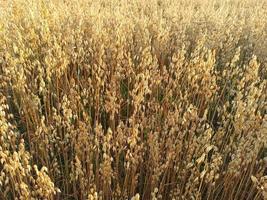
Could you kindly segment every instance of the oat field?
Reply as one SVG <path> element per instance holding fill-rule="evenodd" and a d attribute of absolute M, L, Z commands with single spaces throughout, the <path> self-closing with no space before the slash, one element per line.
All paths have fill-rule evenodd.
<path fill-rule="evenodd" d="M 0 200 L 267 200 L 267 0 L 0 0 Z"/>

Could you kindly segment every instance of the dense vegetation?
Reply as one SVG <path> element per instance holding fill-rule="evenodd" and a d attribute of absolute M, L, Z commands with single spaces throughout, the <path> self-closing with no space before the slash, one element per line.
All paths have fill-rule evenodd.
<path fill-rule="evenodd" d="M 154 200 L 158 199 L 211 200 L 243 199 L 254 200 L 267 199 L 267 4 L 265 0 L 67 0 L 0 0 L 0 199 L 19 199 L 23 200 L 38 199 L 56 200 L 85 199 L 91 200 L 110 199 Z"/>

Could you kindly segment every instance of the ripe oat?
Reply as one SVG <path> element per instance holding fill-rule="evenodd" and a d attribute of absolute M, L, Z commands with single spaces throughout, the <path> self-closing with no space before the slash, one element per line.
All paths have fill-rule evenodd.
<path fill-rule="evenodd" d="M 267 78 L 267 4 L 266 0 L 178 0 L 139 0 L 135 1 L 119 0 L 34 0 L 0 0 L 0 199 L 49 199 L 85 199 L 94 200 L 117 199 L 186 199 L 239 199 L 258 200 L 267 198 L 266 178 L 267 162 Z"/>

